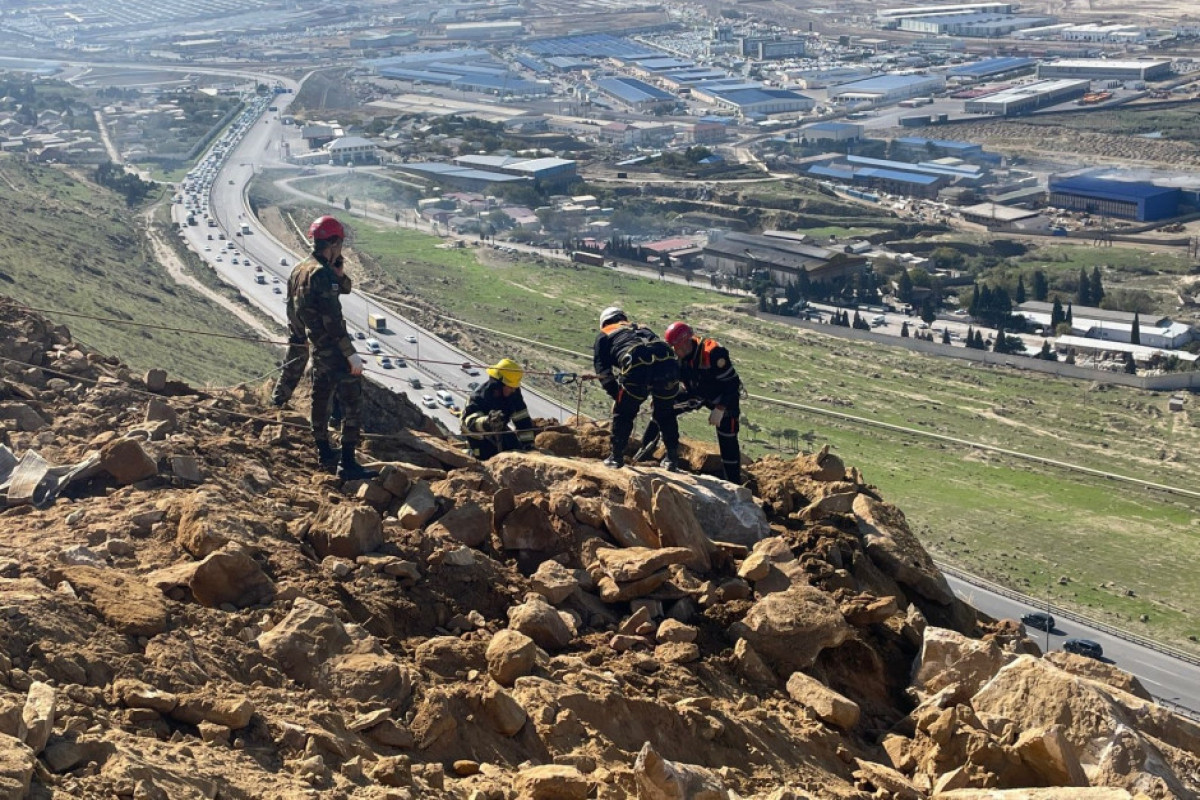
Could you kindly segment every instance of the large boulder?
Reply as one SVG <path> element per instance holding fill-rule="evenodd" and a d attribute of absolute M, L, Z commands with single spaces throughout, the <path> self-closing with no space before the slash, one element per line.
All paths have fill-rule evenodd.
<path fill-rule="evenodd" d="M 469 547 L 479 547 L 487 540 L 491 532 L 491 511 L 474 502 L 468 502 L 458 505 L 426 529 L 426 533 L 435 536 L 451 538 Z"/>
<path fill-rule="evenodd" d="M 857 704 L 826 686 L 816 679 L 800 671 L 791 675 L 786 684 L 786 689 L 790 697 L 799 704 L 813 711 L 821 721 L 845 731 L 849 731 L 858 723 L 861 713 Z"/>
<path fill-rule="evenodd" d="M 909 529 L 903 513 L 896 507 L 876 500 L 864 494 L 854 497 L 853 508 L 864 547 L 872 561 L 897 581 L 927 599 L 943 605 L 955 603 L 955 597 L 944 576 L 934 563 L 932 558 Z"/>
<path fill-rule="evenodd" d="M 510 629 L 497 632 L 492 638 L 487 647 L 486 654 L 489 675 L 502 686 L 512 686 L 517 679 L 531 672 L 536 662 L 537 654 L 537 646 L 532 638 L 519 631 Z"/>
<path fill-rule="evenodd" d="M 770 594 L 760 600 L 748 611 L 743 619 L 730 626 L 730 634 L 736 638 L 743 638 L 783 675 L 806 669 L 812 665 L 822 650 L 842 644 L 851 634 L 852 630 L 829 595 L 807 584 L 794 584 L 787 590 Z"/>
<path fill-rule="evenodd" d="M 277 662 L 285 674 L 303 685 L 311 685 L 320 665 L 333 656 L 348 650 L 354 642 L 340 619 L 327 607 L 306 598 L 296 598 L 289 614 L 272 629 L 259 635 L 257 642 L 263 653 Z"/>
<path fill-rule="evenodd" d="M 964 700 L 971 696 L 1014 656 L 1001 650 L 995 642 L 969 638 L 957 632 L 947 629 L 930 626 L 925 629 L 921 652 L 914 663 L 913 683 L 917 688 L 929 693 L 936 693 L 953 684 L 958 684 L 958 692 Z"/>
<path fill-rule="evenodd" d="M 382 521 L 378 512 L 369 506 L 343 502 L 336 504 L 324 503 L 318 511 L 309 529 L 308 537 L 319 558 L 330 556 L 353 559 L 378 549 L 383 543 Z"/>
<path fill-rule="evenodd" d="M 508 609 L 509 624 L 510 628 L 527 636 L 544 649 L 552 651 L 563 649 L 574 639 L 575 631 L 567 616 L 559 612 L 551 606 L 539 595 L 532 595 L 522 604 Z"/>
<path fill-rule="evenodd" d="M 708 476 L 666 472 L 650 466 L 636 470 L 611 470 L 598 461 L 560 458 L 540 453 L 503 453 L 486 462 L 485 467 L 499 485 L 519 494 L 533 492 L 549 496 L 553 490 L 572 495 L 571 488 L 587 484 L 601 487 L 602 494 L 611 501 L 637 509 L 650 516 L 653 512 L 653 499 L 656 483 L 660 481 L 682 496 L 709 540 L 734 542 L 748 546 L 769 534 L 769 525 L 761 508 L 747 489 Z"/>
<path fill-rule="evenodd" d="M 1109 685 L 1063 671 L 1043 659 L 1022 655 L 1004 667 L 970 699 L 978 714 L 1009 719 L 1021 732 L 1060 725 L 1063 738 L 1073 747 L 1082 763 L 1098 764 L 1107 760 L 1110 765 L 1104 783 L 1132 790 L 1151 784 L 1185 795 L 1200 796 L 1200 775 L 1196 770 L 1195 753 L 1200 752 L 1200 725 L 1164 708 Z"/>

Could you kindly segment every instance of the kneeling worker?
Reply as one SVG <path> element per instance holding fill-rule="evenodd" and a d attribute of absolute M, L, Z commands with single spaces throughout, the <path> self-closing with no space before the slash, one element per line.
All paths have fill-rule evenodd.
<path fill-rule="evenodd" d="M 610 467 L 623 467 L 625 449 L 631 435 L 639 408 L 647 398 L 652 396 L 652 417 L 660 427 L 667 454 L 660 464 L 663 468 L 673 471 L 679 468 L 679 430 L 673 402 L 681 391 L 678 362 L 671 348 L 646 327 L 631 323 L 622 309 L 614 306 L 605 309 L 600 316 L 600 332 L 594 344 L 594 367 L 596 376 L 604 389 L 614 401 L 611 437 L 611 455 L 603 462 Z"/>
<path fill-rule="evenodd" d="M 716 427 L 719 449 L 726 480 L 740 484 L 740 447 L 738 437 L 741 381 L 732 364 L 728 351 L 713 339 L 697 337 L 687 322 L 675 321 L 666 330 L 663 337 L 672 347 L 679 360 L 681 379 L 690 398 L 694 398 L 711 411 L 707 422 Z"/>
<path fill-rule="evenodd" d="M 488 379 L 472 393 L 461 415 L 461 430 L 466 434 L 472 455 L 479 460 L 485 460 L 503 451 L 532 449 L 535 436 L 532 421 L 520 389 L 524 371 L 515 361 L 505 358 L 487 369 Z M 509 430 L 510 422 L 516 430 Z"/>

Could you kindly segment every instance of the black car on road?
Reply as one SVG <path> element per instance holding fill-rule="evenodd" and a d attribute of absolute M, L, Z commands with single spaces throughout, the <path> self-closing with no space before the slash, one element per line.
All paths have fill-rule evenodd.
<path fill-rule="evenodd" d="M 1049 632 L 1053 631 L 1055 627 L 1055 620 L 1052 615 L 1044 612 L 1034 612 L 1022 616 L 1021 621 L 1026 625 L 1041 630 Z"/>
<path fill-rule="evenodd" d="M 1063 650 L 1067 652 L 1098 659 L 1103 658 L 1103 650 L 1101 645 L 1093 640 L 1078 638 L 1072 638 L 1063 641 Z"/>

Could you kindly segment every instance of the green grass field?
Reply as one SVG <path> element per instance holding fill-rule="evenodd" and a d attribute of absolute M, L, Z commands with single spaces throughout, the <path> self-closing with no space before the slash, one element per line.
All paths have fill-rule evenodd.
<path fill-rule="evenodd" d="M 871 344 L 862 344 L 762 321 L 739 312 L 737 300 L 709 292 L 578 265 L 503 259 L 488 248 L 444 249 L 440 239 L 404 229 L 358 222 L 354 245 L 367 255 L 368 269 L 394 287 L 387 293 L 417 297 L 449 315 L 579 352 L 590 353 L 597 309 L 619 302 L 636 318 L 659 329 L 680 316 L 729 346 L 750 392 L 1200 491 L 1200 430 L 1188 414 L 1167 413 L 1165 395 L 983 367 Z M 761 430 L 756 436 L 743 428 L 743 442 L 750 454 L 779 453 L 780 430 L 812 431 L 815 447 L 827 441 L 905 512 L 928 546 L 943 559 L 1042 597 L 1048 572 L 1069 582 L 1051 587 L 1054 598 L 1117 624 L 1188 646 L 1188 636 L 1200 634 L 1200 590 L 1189 567 L 1200 554 L 1200 502 L 1113 481 L 800 411 L 748 401 L 743 414 Z M 485 335 L 474 342 L 484 356 L 513 355 L 537 370 L 563 366 L 585 371 L 589 364 Z M 602 416 L 608 406 L 598 389 L 588 388 L 581 408 Z M 708 439 L 712 431 L 695 414 L 683 424 L 687 434 Z"/>
<path fill-rule="evenodd" d="M 152 256 L 132 222 L 138 216 L 115 195 L 62 170 L 32 166 L 19 159 L 0 159 L 0 201 L 10 218 L 5 255 L 0 257 L 0 292 L 31 306 L 50 310 L 49 317 L 68 326 L 74 338 L 105 353 L 118 355 L 134 368 L 164 367 L 175 377 L 199 384 L 232 384 L 269 372 L 278 356 L 266 345 L 72 317 L 55 317 L 55 310 L 181 329 L 252 335 L 223 310 L 199 295 L 176 284 Z"/>

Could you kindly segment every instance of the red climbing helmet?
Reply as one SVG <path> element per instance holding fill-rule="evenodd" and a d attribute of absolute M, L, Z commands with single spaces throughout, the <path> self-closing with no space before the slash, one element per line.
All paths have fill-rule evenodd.
<path fill-rule="evenodd" d="M 670 346 L 674 347 L 693 337 L 693 329 L 686 323 L 681 321 L 677 321 L 670 324 L 666 329 L 664 333 L 664 339 Z"/>
<path fill-rule="evenodd" d="M 309 237 L 315 241 L 332 239 L 334 238 L 341 239 L 345 239 L 345 231 L 341 223 L 335 217 L 326 215 L 318 218 L 311 223 L 308 233 Z"/>

